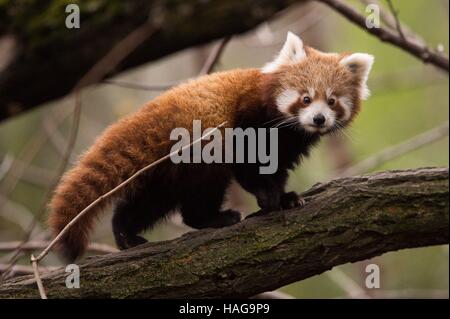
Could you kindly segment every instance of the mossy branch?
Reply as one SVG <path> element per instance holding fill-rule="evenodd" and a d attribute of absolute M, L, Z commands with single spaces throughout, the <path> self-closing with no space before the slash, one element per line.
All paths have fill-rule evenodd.
<path fill-rule="evenodd" d="M 442 244 L 447 244 L 449 240 L 449 191 L 448 168 L 425 168 L 416 170 L 390 171 L 362 176 L 338 179 L 327 183 L 316 185 L 303 194 L 308 203 L 302 208 L 249 219 L 230 227 L 191 232 L 175 240 L 146 244 L 129 250 L 88 259 L 80 265 L 80 289 L 68 289 L 65 285 L 66 272 L 62 269 L 43 274 L 42 279 L 49 298 L 202 298 L 247 297 L 319 274 L 337 265 L 367 259 L 391 251 L 400 249 Z M 0 298 L 39 298 L 36 282 L 32 276 L 14 278 L 0 286 Z"/>

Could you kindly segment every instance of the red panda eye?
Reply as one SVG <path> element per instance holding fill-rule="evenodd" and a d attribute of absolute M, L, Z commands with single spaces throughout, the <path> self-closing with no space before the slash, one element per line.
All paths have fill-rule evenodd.
<path fill-rule="evenodd" d="M 306 104 L 310 104 L 311 102 L 311 98 L 307 96 L 306 95 L 303 99 L 303 103 Z"/>
<path fill-rule="evenodd" d="M 331 98 L 329 99 L 328 100 L 328 104 L 329 106 L 333 106 L 335 103 L 336 102 L 335 99 Z"/>

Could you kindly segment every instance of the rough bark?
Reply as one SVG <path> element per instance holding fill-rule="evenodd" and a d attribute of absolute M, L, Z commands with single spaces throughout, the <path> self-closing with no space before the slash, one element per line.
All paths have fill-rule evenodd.
<path fill-rule="evenodd" d="M 289 5 L 302 0 L 221 0 L 199 1 L 161 0 L 157 1 L 141 0 L 126 1 L 116 0 L 94 0 L 78 1 L 81 13 L 81 29 L 66 29 L 65 24 L 66 14 L 64 1 L 18 0 L 0 1 L 0 50 L 0 76 L 0 121 L 51 100 L 66 95 L 83 75 L 121 39 L 149 19 L 159 26 L 157 31 L 113 71 L 111 75 L 188 47 L 200 44 L 229 35 L 241 33 L 255 27 Z"/>
<path fill-rule="evenodd" d="M 49 298 L 185 298 L 204 298 L 247 297 L 319 274 L 337 265 L 362 260 L 400 249 L 442 244 L 447 244 L 449 240 L 449 201 L 448 168 L 425 168 L 413 170 L 390 171 L 356 177 L 338 179 L 327 183 L 316 185 L 303 194 L 307 202 L 304 207 L 245 220 L 233 226 L 216 230 L 210 229 L 192 232 L 172 241 L 146 244 L 129 250 L 89 259 L 80 265 L 81 289 L 66 289 L 65 284 L 66 274 L 63 269 L 47 273 L 41 276 Z M 0 298 L 38 298 L 38 291 L 32 276 L 13 279 L 0 286 Z"/>

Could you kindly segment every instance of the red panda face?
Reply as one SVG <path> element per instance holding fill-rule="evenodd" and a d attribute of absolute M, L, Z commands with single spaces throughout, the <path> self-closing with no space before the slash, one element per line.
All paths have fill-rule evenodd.
<path fill-rule="evenodd" d="M 296 120 L 298 125 L 307 132 L 323 134 L 345 127 L 360 110 L 360 101 L 367 98 L 369 94 L 366 85 L 368 75 L 373 62 L 373 57 L 367 54 L 360 53 L 350 54 L 329 54 L 320 52 L 311 48 L 304 48 L 301 39 L 289 32 L 288 38 L 280 53 L 275 60 L 264 67 L 262 72 L 271 78 L 270 98 L 278 110 L 292 120 Z"/>

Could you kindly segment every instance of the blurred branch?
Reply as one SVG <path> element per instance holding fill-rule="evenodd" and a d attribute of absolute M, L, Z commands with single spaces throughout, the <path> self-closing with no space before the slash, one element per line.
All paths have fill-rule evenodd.
<path fill-rule="evenodd" d="M 14 28 L 18 23 L 14 19 L 22 19 L 27 22 L 30 16 L 38 14 L 43 17 L 47 14 L 56 14 L 51 10 L 53 1 L 48 1 L 47 5 L 32 3 L 26 6 L 19 6 L 13 14 L 7 15 L 8 19 L 0 22 L 3 26 L 0 31 L 11 29 L 16 33 L 11 34 L 12 40 L 17 42 L 17 49 L 7 64 L 0 73 L 0 121 L 35 107 L 45 102 L 67 95 L 80 77 L 84 74 L 122 38 L 147 21 L 159 26 L 159 30 L 153 34 L 135 51 L 96 82 L 104 78 L 157 59 L 180 50 L 209 42 L 213 40 L 248 31 L 294 3 L 304 2 L 300 0 L 264 0 L 260 1 L 244 0 L 179 1 L 175 2 L 167 0 L 157 1 L 137 0 L 126 2 L 126 8 L 105 2 L 96 12 L 84 15 L 81 28 L 77 30 L 64 28 L 64 12 L 49 23 L 49 19 L 34 20 L 33 27 L 24 24 L 21 28 Z M 60 19 L 61 26 L 48 27 L 56 19 Z M 38 39 L 42 34 L 46 35 L 45 40 Z M 80 3 L 81 10 L 84 5 Z M 112 10 L 109 6 L 115 6 Z"/>
<path fill-rule="evenodd" d="M 51 179 L 50 176 L 52 172 L 44 168 L 40 167 L 27 163 L 22 162 L 22 161 L 17 159 L 9 153 L 3 154 L 3 159 L 0 165 L 0 183 L 8 173 L 13 165 L 18 165 L 23 173 L 20 179 L 26 182 L 39 186 L 47 186 Z"/>
<path fill-rule="evenodd" d="M 351 298 L 369 299 L 371 298 L 362 287 L 357 284 L 353 279 L 346 275 L 343 271 L 338 268 L 334 268 L 333 270 L 327 273 L 328 277 L 343 290 L 345 291 L 347 295 Z"/>
<path fill-rule="evenodd" d="M 344 170 L 337 175 L 341 176 L 351 176 L 365 173 L 381 165 L 398 157 L 430 144 L 446 137 L 449 135 L 449 124 L 447 121 L 446 123 L 429 131 L 420 134 L 416 136 L 384 150 L 379 153 L 372 156 Z"/>
<path fill-rule="evenodd" d="M 199 76 L 211 73 L 218 62 L 226 46 L 229 42 L 232 36 L 228 36 L 220 40 L 220 41 L 213 49 L 206 60 L 199 73 Z M 155 85 L 149 85 L 131 82 L 127 82 L 107 79 L 102 81 L 102 83 L 114 85 L 121 87 L 129 88 L 138 90 L 153 91 L 162 91 L 167 90 L 180 83 L 167 84 Z"/>
<path fill-rule="evenodd" d="M 0 273 L 7 271 L 9 272 L 9 276 L 12 277 L 24 275 L 28 275 L 33 274 L 33 269 L 31 266 L 21 265 L 15 265 L 11 268 L 8 264 L 0 264 Z M 53 271 L 59 268 L 57 267 L 40 267 L 40 270 L 45 273 L 46 272 Z"/>
<path fill-rule="evenodd" d="M 248 40 L 243 42 L 246 46 L 254 48 L 263 48 L 271 46 L 278 46 L 283 44 L 285 40 L 286 31 L 291 31 L 299 35 L 311 29 L 326 18 L 327 14 L 320 8 L 315 6 L 310 9 L 308 7 L 303 9 L 306 13 L 296 18 L 294 22 L 282 27 L 283 31 L 272 32 L 269 23 L 264 23 L 254 31 L 256 40 Z"/>
<path fill-rule="evenodd" d="M 111 80 L 107 79 L 102 81 L 102 83 L 107 84 L 109 84 L 121 87 L 139 90 L 154 91 L 164 91 L 169 89 L 176 85 L 178 85 L 178 83 L 171 84 L 149 85 L 131 82 L 127 82 L 118 80 Z"/>
<path fill-rule="evenodd" d="M 71 154 L 74 147 L 78 132 L 81 113 L 81 95 L 80 90 L 84 87 L 91 84 L 99 82 L 103 77 L 113 69 L 146 40 L 150 36 L 158 30 L 158 27 L 149 22 L 145 22 L 122 39 L 83 76 L 78 81 L 72 90 L 72 94 L 74 99 L 74 103 L 73 120 L 65 152 L 59 167 L 53 181 L 46 194 L 44 200 L 34 216 L 33 220 L 25 234 L 22 244 L 17 247 L 11 258 L 10 263 L 11 268 L 15 264 L 21 255 L 21 246 L 25 244 L 29 239 L 34 228 L 45 209 L 51 193 L 58 183 L 61 176 L 64 172 Z M 33 256 L 32 263 L 36 270 L 35 272 L 37 281 L 40 282 L 37 261 Z M 2 275 L 0 279 L 4 279 L 8 274 L 7 269 Z"/>
<path fill-rule="evenodd" d="M 232 36 L 227 36 L 220 40 L 220 41 L 212 50 L 199 73 L 200 76 L 205 75 L 211 73 L 218 62 L 226 46 L 230 40 Z"/>
<path fill-rule="evenodd" d="M 378 0 L 361 0 L 365 5 L 373 4 L 377 5 L 380 11 L 380 17 L 384 24 L 391 29 L 395 30 L 397 27 L 397 22 L 399 23 L 402 30 L 407 36 L 410 40 L 414 41 L 419 45 L 425 45 L 425 41 L 421 37 L 415 33 L 407 26 L 403 24 L 398 20 L 396 20 L 392 14 L 387 10 L 385 8 Z"/>
<path fill-rule="evenodd" d="M 435 52 L 425 45 L 420 45 L 414 42 L 410 41 L 406 38 L 404 39 L 399 35 L 397 33 L 382 27 L 367 28 L 366 23 L 366 17 L 344 2 L 340 0 L 315 0 L 321 2 L 338 12 L 351 22 L 357 25 L 369 33 L 379 38 L 381 41 L 389 43 L 399 48 L 400 48 L 421 60 L 425 63 L 430 63 L 443 70 L 449 72 L 449 64 L 448 57 L 440 53 Z"/>
<path fill-rule="evenodd" d="M 204 134 L 200 137 L 192 142 L 152 162 L 137 171 L 131 176 L 106 193 L 102 195 L 96 199 L 76 215 L 56 236 L 35 259 L 37 262 L 43 259 L 47 255 L 50 250 L 63 236 L 74 224 L 94 207 L 98 205 L 102 202 L 123 189 L 127 185 L 131 183 L 142 174 L 161 163 L 169 159 L 173 155 L 179 152 L 183 151 L 187 148 L 189 148 L 205 139 L 207 137 L 212 134 L 217 130 L 224 126 L 226 123 L 225 121 L 217 126 L 212 130 Z"/>
<path fill-rule="evenodd" d="M 407 41 L 403 31 L 403 28 L 399 19 L 398 14 L 398 10 L 396 10 L 391 0 L 386 0 L 388 4 L 389 9 L 394 19 L 395 25 L 395 27 L 403 41 Z"/>
<path fill-rule="evenodd" d="M 220 229 L 206 229 L 189 233 L 175 240 L 146 244 L 113 254 L 89 258 L 87 262 L 79 264 L 83 276 L 83 285 L 78 289 L 67 289 L 63 284 L 67 275 L 64 268 L 41 275 L 48 297 L 56 298 L 245 298 L 278 288 L 290 283 L 314 276 L 341 264 L 363 260 L 391 251 L 408 248 L 447 244 L 449 239 L 448 168 L 429 168 L 403 171 L 388 171 L 376 174 L 334 180 L 323 184 L 319 184 L 302 194 L 306 201 L 304 207 L 247 219 L 233 226 Z M 29 276 L 9 280 L 0 286 L 0 298 L 35 298 L 39 297 L 34 278 Z"/>
<path fill-rule="evenodd" d="M 4 242 L 0 242 L 0 252 L 7 252 L 13 250 L 19 249 L 23 251 L 32 251 L 39 250 L 43 249 L 49 245 L 49 241 L 40 241 L 32 240 L 34 241 L 29 241 L 24 244 L 20 247 L 21 241 Z M 92 252 L 104 254 L 109 253 L 118 252 L 118 249 L 108 245 L 99 243 L 90 243 L 87 249 Z"/>
<path fill-rule="evenodd" d="M 4 204 L 0 217 L 5 219 L 17 225 L 24 231 L 26 231 L 34 217 L 31 211 L 29 211 L 26 207 L 19 203 L 17 203 L 7 198 L 0 194 L 0 199 Z M 41 231 L 40 227 L 36 227 L 36 231 Z"/>

